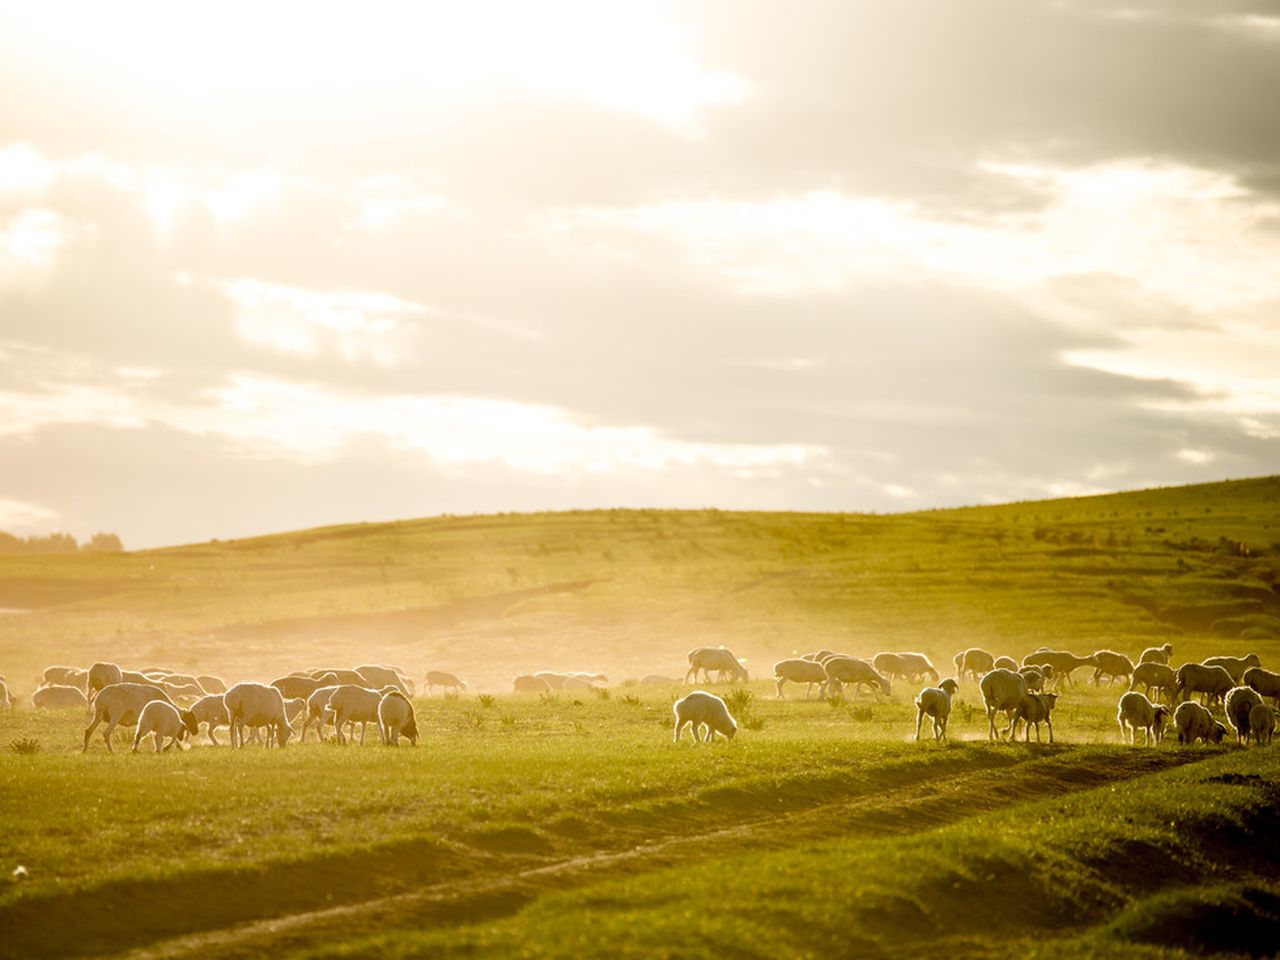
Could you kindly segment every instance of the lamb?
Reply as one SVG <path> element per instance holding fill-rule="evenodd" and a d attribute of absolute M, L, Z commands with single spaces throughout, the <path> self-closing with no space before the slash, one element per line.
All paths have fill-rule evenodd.
<path fill-rule="evenodd" d="M 307 716 L 303 726 L 300 739 L 304 742 L 307 730 L 314 721 L 318 737 L 323 742 L 323 728 L 326 721 L 326 714 L 330 698 L 333 692 L 338 689 L 338 684 L 317 689 L 307 700 Z"/>
<path fill-rule="evenodd" d="M 377 712 L 379 728 L 383 743 L 389 746 L 398 746 L 400 736 L 406 737 L 412 745 L 416 746 L 418 735 L 414 707 L 407 697 L 397 690 L 383 695 L 378 705 Z"/>
<path fill-rule="evenodd" d="M 724 701 L 719 697 L 704 691 L 694 691 L 674 703 L 673 712 L 675 717 L 674 742 L 680 741 L 684 727 L 690 724 L 696 742 L 711 742 L 717 732 L 731 741 L 737 733 L 737 724 Z M 707 728 L 705 738 L 701 734 L 703 727 Z"/>
<path fill-rule="evenodd" d="M 921 739 L 922 720 L 928 714 L 932 719 L 935 740 L 940 741 L 946 739 L 946 729 L 951 707 L 951 699 L 958 690 L 958 682 L 951 678 L 946 678 L 936 687 L 928 687 L 920 691 L 914 702 L 917 709 L 917 720 L 916 741 Z"/>
<path fill-rule="evenodd" d="M 453 674 L 441 671 L 432 670 L 426 673 L 427 692 L 430 694 L 434 686 L 440 686 L 446 690 L 452 690 L 456 692 L 467 690 L 467 685 Z"/>
<path fill-rule="evenodd" d="M 1045 665 L 1040 666 L 1030 666 L 1019 668 L 1005 668 L 1022 675 L 1026 681 L 1029 692 L 1037 693 L 1042 692 L 1045 682 L 1052 677 L 1052 667 Z"/>
<path fill-rule="evenodd" d="M 1016 739 L 1017 723 L 1026 721 L 1025 742 L 1029 743 L 1031 730 L 1034 724 L 1038 743 L 1041 739 L 1040 725 L 1043 721 L 1048 727 L 1050 745 L 1054 742 L 1051 714 L 1059 695 L 1055 693 L 1038 693 L 1028 692 L 1014 712 L 1013 717 L 1011 739 Z"/>
<path fill-rule="evenodd" d="M 53 709 L 88 708 L 88 699 L 79 687 L 59 684 L 46 684 L 34 691 L 31 697 L 33 707 L 37 709 Z"/>
<path fill-rule="evenodd" d="M 1215 744 L 1221 743 L 1227 729 L 1221 723 L 1215 720 L 1209 710 L 1200 704 L 1188 700 L 1178 705 L 1174 713 L 1174 723 L 1178 731 L 1178 743 L 1192 744 L 1197 740 Z"/>
<path fill-rule="evenodd" d="M 1272 707 L 1264 703 L 1260 703 L 1252 708 L 1249 717 L 1249 726 L 1251 735 L 1258 746 L 1271 745 L 1276 723 L 1276 713 Z"/>
<path fill-rule="evenodd" d="M 398 692 L 394 685 L 379 690 L 348 684 L 342 684 L 330 696 L 327 710 L 333 717 L 338 742 L 345 745 L 347 741 L 343 734 L 343 727 L 349 723 L 353 725 L 358 721 L 361 725 L 361 733 L 360 744 L 364 745 L 367 723 L 379 723 L 378 709 L 382 697 L 391 692 Z"/>
<path fill-rule="evenodd" d="M 93 718 L 84 733 L 82 752 L 86 752 L 91 734 L 104 721 L 107 725 L 103 732 L 103 738 L 109 753 L 113 752 L 110 739 L 112 733 L 117 725 L 134 726 L 145 706 L 152 701 L 163 701 L 171 706 L 175 706 L 164 691 L 152 684 L 128 683 L 120 682 L 99 689 L 93 701 Z"/>
<path fill-rule="evenodd" d="M 234 685 L 223 696 L 229 719 L 231 746 L 243 748 L 245 743 L 244 727 L 272 726 L 275 732 L 275 744 L 282 750 L 294 732 L 285 715 L 284 697 L 277 687 L 254 682 L 242 682 Z"/>
<path fill-rule="evenodd" d="M 1224 667 L 1192 663 L 1186 663 L 1179 668 L 1176 674 L 1175 702 L 1180 702 L 1190 698 L 1192 693 L 1200 693 L 1207 706 L 1216 701 L 1221 701 L 1227 691 L 1233 687 L 1234 683 L 1228 671 Z"/>
<path fill-rule="evenodd" d="M 746 683 L 750 678 L 745 666 L 728 650 L 723 647 L 719 648 L 699 648 L 689 652 L 687 657 L 690 667 L 686 674 L 685 683 L 696 682 L 699 670 L 703 671 L 705 682 L 710 682 L 710 671 L 717 671 L 719 682 L 724 682 L 725 675 L 729 675 L 730 681 L 740 680 Z"/>
<path fill-rule="evenodd" d="M 224 694 L 228 689 L 227 685 L 223 679 L 214 675 L 197 675 L 196 681 L 207 694 Z"/>
<path fill-rule="evenodd" d="M 885 696 L 891 696 L 891 685 L 889 680 L 880 674 L 867 661 L 852 657 L 839 656 L 828 659 L 823 665 L 827 680 L 820 692 L 824 695 L 835 695 L 839 693 L 843 684 L 854 684 L 856 698 L 859 688 L 864 685 L 870 686 L 874 691 Z"/>
<path fill-rule="evenodd" d="M 1047 665 L 1053 668 L 1055 683 L 1061 683 L 1064 679 L 1067 685 L 1071 686 L 1071 674 L 1075 669 L 1085 666 L 1098 666 L 1094 656 L 1080 657 L 1069 652 L 1042 648 L 1023 658 L 1023 665 Z"/>
<path fill-rule="evenodd" d="M 1262 703 L 1261 696 L 1253 688 L 1246 686 L 1236 686 L 1229 690 L 1224 699 L 1224 711 L 1228 721 L 1237 733 L 1238 743 L 1247 746 L 1250 736 L 1250 715 L 1253 708 Z"/>
<path fill-rule="evenodd" d="M 523 675 L 515 678 L 513 682 L 513 686 L 514 692 L 520 693 L 535 692 L 549 692 L 551 688 L 547 681 L 539 677 L 531 675 Z"/>
<path fill-rule="evenodd" d="M 80 668 L 64 666 L 51 666 L 44 669 L 42 676 L 42 685 L 74 686 L 87 694 L 88 686 L 88 671 Z"/>
<path fill-rule="evenodd" d="M 1106 678 L 1109 686 L 1114 679 L 1131 679 L 1135 667 L 1132 662 L 1126 655 L 1108 650 L 1101 650 L 1093 653 L 1092 658 L 1097 665 L 1093 675 L 1093 681 L 1095 685 L 1099 685 L 1102 678 Z"/>
<path fill-rule="evenodd" d="M 1227 670 L 1235 684 L 1240 684 L 1245 670 L 1251 667 L 1261 667 L 1259 656 L 1255 653 L 1250 653 L 1243 657 L 1219 656 L 1206 658 L 1202 663 L 1207 666 L 1220 666 Z"/>
<path fill-rule="evenodd" d="M 989 723 L 989 740 L 1002 740 L 996 728 L 994 719 L 996 712 L 1004 712 L 1009 719 L 1008 734 L 1012 734 L 1017 712 L 1021 707 L 1023 700 L 1029 693 L 1025 676 L 1017 672 L 1001 669 L 993 669 L 985 674 L 979 682 Z"/>
<path fill-rule="evenodd" d="M 910 652 L 883 652 L 873 657 L 872 664 L 878 672 L 892 679 L 904 679 L 916 682 L 927 676 L 937 683 L 939 674 L 926 655 Z"/>
<path fill-rule="evenodd" d="M 787 681 L 806 684 L 806 700 L 810 697 L 814 684 L 826 684 L 827 674 L 824 666 L 811 660 L 797 659 L 785 659 L 774 664 L 774 673 L 776 680 L 777 699 L 783 699 L 783 687 Z"/>
<path fill-rule="evenodd" d="M 114 663 L 102 662 L 97 662 L 90 667 L 88 673 L 88 699 L 93 700 L 96 696 L 98 691 L 111 684 L 121 683 L 122 679 L 122 673 L 120 667 Z"/>
<path fill-rule="evenodd" d="M 362 684 L 372 688 L 382 688 L 388 686 L 393 686 L 406 696 L 412 696 L 411 691 L 404 678 L 394 669 L 383 665 L 369 664 L 355 667 L 356 672 L 362 677 Z"/>
<path fill-rule="evenodd" d="M 1263 697 L 1271 697 L 1277 706 L 1280 707 L 1280 674 L 1268 671 L 1260 667 L 1251 667 L 1242 674 L 1242 683 L 1253 688 Z"/>
<path fill-rule="evenodd" d="M 1170 712 L 1166 706 L 1153 704 L 1145 695 L 1132 690 L 1121 696 L 1118 706 L 1117 718 L 1123 742 L 1136 745 L 1136 732 L 1140 727 L 1144 732 L 1144 745 L 1158 744 L 1162 738 L 1165 725 L 1168 721 Z"/>
<path fill-rule="evenodd" d="M 1153 690 L 1158 691 L 1158 696 L 1172 704 L 1177 686 L 1177 679 L 1173 668 L 1163 663 L 1147 661 L 1138 664 L 1135 668 L 1131 679 L 1130 690 L 1134 690 L 1139 686 L 1143 686 L 1145 695 L 1150 697 Z"/>
<path fill-rule="evenodd" d="M 230 724 L 230 720 L 222 694 L 208 694 L 192 705 L 190 711 L 199 723 L 207 724 L 207 735 L 210 743 L 216 746 L 220 745 L 215 736 L 215 728 L 219 726 L 226 726 Z"/>
<path fill-rule="evenodd" d="M 269 684 L 279 690 L 284 699 L 301 698 L 307 698 L 317 689 L 323 686 L 334 685 L 340 682 L 334 672 L 322 673 L 319 677 L 306 677 L 288 676 L 277 678 Z"/>
<path fill-rule="evenodd" d="M 1173 651 L 1173 647 L 1171 643 L 1166 643 L 1159 647 L 1151 647 L 1144 649 L 1139 660 L 1139 665 L 1146 663 L 1154 663 L 1168 665 Z"/>
<path fill-rule="evenodd" d="M 163 740 L 167 737 L 171 740 L 164 750 L 178 744 L 188 736 L 198 732 L 198 722 L 190 711 L 180 710 L 170 703 L 158 700 L 147 703 L 143 708 L 139 716 L 132 752 L 137 753 L 142 739 L 148 734 L 153 734 L 156 753 L 161 752 Z"/>
<path fill-rule="evenodd" d="M 971 676 L 976 682 L 982 676 L 994 669 L 994 656 L 987 651 L 980 648 L 970 648 L 956 655 L 954 659 L 957 679 L 963 680 L 967 676 Z"/>
<path fill-rule="evenodd" d="M 1014 658 L 1007 656 L 999 656 L 993 662 L 992 669 L 1006 669 L 1012 671 L 1018 671 L 1018 665 Z"/>

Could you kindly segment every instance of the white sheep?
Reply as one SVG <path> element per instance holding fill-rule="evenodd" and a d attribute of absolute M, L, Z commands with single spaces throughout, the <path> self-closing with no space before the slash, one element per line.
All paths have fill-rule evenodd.
<path fill-rule="evenodd" d="M 1059 695 L 1055 693 L 1032 692 L 1028 691 L 1014 713 L 1011 737 L 1016 739 L 1017 723 L 1026 722 L 1025 742 L 1029 743 L 1031 730 L 1034 725 L 1038 743 L 1041 738 L 1040 725 L 1043 721 L 1048 727 L 1050 745 L 1055 741 L 1052 724 L 1052 712 Z"/>
<path fill-rule="evenodd" d="M 539 671 L 532 675 L 534 678 L 542 680 L 550 690 L 562 690 L 569 678 L 567 674 L 550 671 Z"/>
<path fill-rule="evenodd" d="M 1217 656 L 1206 658 L 1202 663 L 1206 666 L 1220 666 L 1227 670 L 1235 684 L 1240 684 L 1243 674 L 1249 667 L 1261 667 L 1260 658 L 1256 653 L 1250 653 L 1243 657 L 1225 656 Z"/>
<path fill-rule="evenodd" d="M 957 679 L 963 680 L 967 675 L 976 680 L 993 670 L 995 658 L 991 653 L 983 649 L 974 647 L 966 650 L 956 655 L 954 659 Z"/>
<path fill-rule="evenodd" d="M 1142 653 L 1139 659 L 1139 664 L 1150 663 L 1154 663 L 1168 665 L 1173 651 L 1173 647 L 1171 643 L 1166 643 L 1159 647 L 1150 647 L 1145 649 Z"/>
<path fill-rule="evenodd" d="M 979 682 L 989 723 L 989 740 L 1003 739 L 996 729 L 994 717 L 999 712 L 1004 712 L 1009 720 L 1006 736 L 1012 735 L 1017 712 L 1028 693 L 1026 678 L 1020 673 L 1003 669 L 993 669 L 985 674 Z"/>
<path fill-rule="evenodd" d="M 307 698 L 317 689 L 323 686 L 340 684 L 336 671 L 329 671 L 314 677 L 308 677 L 292 675 L 276 678 L 270 685 L 280 691 L 282 697 L 286 699 L 299 698 Z"/>
<path fill-rule="evenodd" d="M 222 694 L 207 694 L 195 703 L 190 709 L 197 722 L 207 724 L 207 735 L 210 743 L 216 746 L 221 744 L 215 738 L 215 728 L 221 726 L 227 726 L 231 723 Z"/>
<path fill-rule="evenodd" d="M 105 662 L 97 662 L 90 666 L 88 673 L 88 686 L 87 693 L 90 700 L 94 699 L 99 691 L 109 685 L 122 682 L 122 672 L 119 666 L 113 663 Z"/>
<path fill-rule="evenodd" d="M 33 707 L 37 709 L 53 709 L 88 708 L 88 699 L 79 687 L 59 684 L 46 684 L 34 691 L 31 697 Z"/>
<path fill-rule="evenodd" d="M 515 678 L 513 682 L 513 690 L 518 693 L 533 692 L 548 692 L 551 688 L 547 681 L 541 677 L 532 675 L 522 675 Z"/>
<path fill-rule="evenodd" d="M 221 678 L 214 675 L 203 674 L 196 676 L 196 681 L 207 694 L 223 694 L 227 691 L 228 687 L 225 681 Z"/>
<path fill-rule="evenodd" d="M 1174 723 L 1177 730 L 1179 743 L 1193 744 L 1196 740 L 1202 740 L 1206 743 L 1221 743 L 1227 729 L 1220 722 L 1216 721 L 1208 709 L 1200 704 L 1189 700 L 1179 704 L 1174 713 Z"/>
<path fill-rule="evenodd" d="M 1158 744 L 1162 739 L 1165 725 L 1169 718 L 1169 710 L 1166 706 L 1153 704 L 1144 694 L 1132 690 L 1122 695 L 1118 704 L 1117 718 L 1123 742 L 1136 745 L 1136 731 L 1141 728 L 1144 733 L 1144 745 Z"/>
<path fill-rule="evenodd" d="M 383 743 L 389 746 L 398 746 L 399 738 L 403 736 L 416 746 L 418 735 L 416 716 L 413 705 L 409 699 L 398 691 L 384 693 L 379 703 L 377 710 L 379 728 Z"/>
<path fill-rule="evenodd" d="M 223 697 L 229 718 L 231 746 L 243 748 L 245 743 L 244 727 L 271 726 L 275 728 L 276 745 L 282 749 L 294 732 L 285 715 L 284 698 L 279 689 L 273 686 L 252 682 L 242 682 L 231 687 Z"/>
<path fill-rule="evenodd" d="M 673 708 L 675 719 L 674 742 L 679 742 L 685 725 L 691 725 L 695 741 L 710 742 L 717 732 L 729 739 L 733 739 L 737 731 L 737 723 L 731 715 L 723 699 L 706 691 L 694 691 L 674 703 Z M 707 728 L 705 738 L 701 734 L 703 727 Z"/>
<path fill-rule="evenodd" d="M 808 660 L 796 658 L 783 660 L 775 663 L 774 670 L 777 699 L 783 699 L 783 688 L 786 682 L 802 683 L 806 685 L 806 699 L 810 698 L 814 684 L 824 685 L 828 678 L 825 668 L 821 664 Z"/>
<path fill-rule="evenodd" d="M 993 661 L 992 669 L 1005 669 L 1016 672 L 1019 668 L 1015 659 L 1008 656 L 999 656 Z"/>
<path fill-rule="evenodd" d="M 1137 665 L 1132 675 L 1130 689 L 1134 690 L 1141 685 L 1145 694 L 1150 698 L 1153 690 L 1157 692 L 1157 697 L 1162 698 L 1172 704 L 1177 686 L 1176 674 L 1172 667 L 1158 662 L 1147 661 Z"/>
<path fill-rule="evenodd" d="M 1071 675 L 1075 669 L 1087 666 L 1098 667 L 1095 655 L 1081 657 L 1066 651 L 1041 648 L 1036 651 L 1023 657 L 1022 666 L 1049 666 L 1053 668 L 1053 677 L 1056 686 L 1065 682 L 1067 686 L 1072 686 Z"/>
<path fill-rule="evenodd" d="M 1096 664 L 1096 668 L 1093 675 L 1093 684 L 1098 685 L 1103 677 L 1106 677 L 1109 687 L 1114 679 L 1130 679 L 1134 671 L 1134 665 L 1127 655 L 1108 650 L 1099 650 L 1094 653 L 1092 657 Z"/>
<path fill-rule="evenodd" d="M 108 685 L 98 690 L 93 702 L 93 718 L 84 733 L 82 752 L 87 751 L 90 736 L 99 725 L 105 722 L 107 726 L 102 733 L 108 752 L 113 752 L 111 745 L 111 735 L 117 725 L 132 726 L 136 724 L 143 709 L 148 703 L 159 700 L 175 706 L 163 690 L 149 683 L 128 683 L 122 682 Z"/>
<path fill-rule="evenodd" d="M 352 724 L 352 734 L 357 721 L 361 724 L 360 742 L 363 747 L 367 723 L 379 723 L 378 708 L 383 696 L 390 692 L 396 692 L 397 688 L 391 686 L 378 690 L 350 684 L 344 684 L 338 686 L 329 699 L 327 711 L 332 716 L 338 742 L 344 745 L 347 741 L 342 729 L 348 723 Z"/>
<path fill-rule="evenodd" d="M 1280 707 L 1280 674 L 1269 671 L 1259 667 L 1251 667 L 1242 674 L 1242 683 L 1253 688 L 1263 697 L 1270 697 L 1276 705 Z"/>
<path fill-rule="evenodd" d="M 1272 707 L 1264 703 L 1259 703 L 1252 708 L 1249 718 L 1250 733 L 1258 746 L 1269 745 L 1272 741 L 1276 723 L 1276 713 Z"/>
<path fill-rule="evenodd" d="M 1228 691 L 1224 699 L 1224 712 L 1228 721 L 1237 733 L 1238 743 L 1247 745 L 1250 735 L 1250 714 L 1254 706 L 1262 703 L 1261 696 L 1253 688 L 1246 686 L 1236 686 Z"/>
<path fill-rule="evenodd" d="M 717 682 L 724 682 L 726 676 L 732 681 L 748 682 L 749 678 L 747 669 L 732 652 L 724 648 L 708 648 L 704 647 L 690 651 L 687 657 L 690 666 L 685 678 L 685 684 L 697 681 L 697 675 L 700 670 L 704 674 L 704 682 L 710 682 L 710 671 L 717 671 Z"/>
<path fill-rule="evenodd" d="M 148 734 L 152 734 L 154 738 L 155 752 L 161 752 L 164 739 L 169 738 L 170 742 L 164 750 L 181 743 L 188 736 L 198 732 L 198 723 L 191 711 L 180 710 L 170 703 L 158 700 L 147 703 L 140 713 L 133 744 L 132 752 L 137 753 L 141 740 Z"/>
<path fill-rule="evenodd" d="M 940 676 L 927 656 L 914 652 L 882 652 L 872 658 L 872 664 L 878 672 L 892 679 L 902 679 L 917 682 L 926 677 L 937 683 Z"/>
<path fill-rule="evenodd" d="M 866 685 L 879 695 L 891 696 L 891 685 L 888 679 L 877 672 L 869 662 L 858 658 L 843 656 L 833 656 L 822 663 L 828 680 L 820 692 L 824 695 L 834 696 L 840 693 L 843 685 L 853 683 L 855 698 L 858 694 L 861 686 Z"/>
<path fill-rule="evenodd" d="M 1009 668 L 1012 672 L 1016 672 L 1022 675 L 1026 681 L 1029 692 L 1042 692 L 1046 681 L 1052 677 L 1052 667 L 1048 665 L 1028 666 L 1018 668 Z"/>
<path fill-rule="evenodd" d="M 411 691 L 405 680 L 395 669 L 382 665 L 368 664 L 355 667 L 356 672 L 363 678 L 363 684 L 369 687 L 381 689 L 387 686 L 393 686 L 406 696 L 411 696 Z"/>
<path fill-rule="evenodd" d="M 951 707 L 951 699 L 958 690 L 958 682 L 951 678 L 946 678 L 936 687 L 929 687 L 921 690 L 915 701 L 917 712 L 917 721 L 916 740 L 920 741 L 923 718 L 927 715 L 931 717 L 933 726 L 935 740 L 946 740 L 946 729 Z"/>
<path fill-rule="evenodd" d="M 50 685 L 71 686 L 79 688 L 83 692 L 87 693 L 88 685 L 88 671 L 84 669 L 66 666 L 51 666 L 44 669 L 42 676 L 42 685 Z"/>
<path fill-rule="evenodd" d="M 326 716 L 330 698 L 334 691 L 338 689 L 338 685 L 332 685 L 316 689 L 307 700 L 307 714 L 303 726 L 300 739 L 305 742 L 306 732 L 314 721 L 318 738 L 324 742 L 323 728 L 326 721 Z"/>
<path fill-rule="evenodd" d="M 442 671 L 431 670 L 426 673 L 427 693 L 431 693 L 433 687 L 440 686 L 446 690 L 463 691 L 467 690 L 467 685 L 454 674 Z"/>
<path fill-rule="evenodd" d="M 1234 682 L 1228 670 L 1221 666 L 1196 663 L 1185 663 L 1176 671 L 1175 703 L 1190 698 L 1192 693 L 1200 693 L 1206 706 L 1221 700 L 1233 686 Z"/>

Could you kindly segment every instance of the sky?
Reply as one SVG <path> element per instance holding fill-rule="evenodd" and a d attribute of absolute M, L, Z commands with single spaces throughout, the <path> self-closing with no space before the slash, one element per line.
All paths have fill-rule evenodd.
<path fill-rule="evenodd" d="M 891 511 L 1058 496 L 1280 473 L 1280 2 L 973 0 L 452 3 L 51 3 L 0 2 L 0 529 L 20 534 L 117 532 L 131 549 L 339 523 L 458 513 L 609 507 Z"/>

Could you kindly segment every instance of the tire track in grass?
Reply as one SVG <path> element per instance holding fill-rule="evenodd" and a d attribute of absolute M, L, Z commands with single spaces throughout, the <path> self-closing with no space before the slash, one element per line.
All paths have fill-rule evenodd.
<path fill-rule="evenodd" d="M 456 927 L 508 917 L 544 894 L 664 867 L 695 857 L 700 859 L 758 849 L 777 849 L 848 833 L 876 836 L 906 835 L 1008 807 L 1143 776 L 1213 755 L 1198 751 L 1092 750 L 1076 761 L 1077 749 L 1060 747 L 1036 750 L 1015 764 L 993 763 L 935 778 L 923 777 L 897 787 L 690 835 L 670 835 L 642 843 L 628 850 L 586 854 L 511 872 L 496 872 L 458 882 L 439 883 L 396 895 L 183 936 L 118 955 L 121 960 L 177 960 L 188 957 L 251 958 L 390 930 Z"/>

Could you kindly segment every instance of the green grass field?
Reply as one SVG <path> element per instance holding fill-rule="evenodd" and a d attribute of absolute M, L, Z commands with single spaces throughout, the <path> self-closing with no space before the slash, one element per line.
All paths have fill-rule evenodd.
<path fill-rule="evenodd" d="M 1274 749 L 1121 747 L 1113 716 L 1119 689 L 1072 686 L 1054 713 L 1058 744 L 988 745 L 976 684 L 963 684 L 948 744 L 914 743 L 913 689 L 836 703 L 773 698 L 772 661 L 822 646 L 867 656 L 881 649 L 923 650 L 941 667 L 970 644 L 1019 657 L 1043 643 L 1085 653 L 1173 642 L 1177 661 L 1255 650 L 1273 670 L 1280 664 L 1280 477 L 1100 497 L 892 516 L 623 511 L 439 519 L 343 527 L 129 554 L 0 558 L 0 641 L 0 669 L 21 702 L 0 722 L 0 956 L 673 956 L 1104 956 L 1271 955 L 1280 929 L 1280 762 Z M 292 667 L 377 661 L 454 671 L 473 685 L 467 696 L 416 700 L 423 737 L 414 749 L 291 743 L 284 751 L 198 747 L 177 754 L 78 752 L 85 719 L 78 713 L 36 714 L 25 701 L 44 665 L 101 659 L 266 680 Z M 672 744 L 670 705 L 680 686 L 628 684 L 646 673 L 682 677 L 689 648 L 723 643 L 745 657 L 754 677 L 737 739 L 712 745 Z M 608 693 L 509 694 L 511 676 L 541 669 L 598 669 L 611 677 Z"/>

